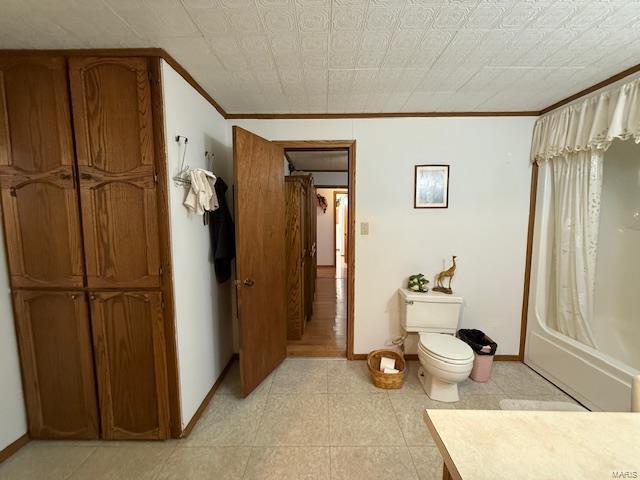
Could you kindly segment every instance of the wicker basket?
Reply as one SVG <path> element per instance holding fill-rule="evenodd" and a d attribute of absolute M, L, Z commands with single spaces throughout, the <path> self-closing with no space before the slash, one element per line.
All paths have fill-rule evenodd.
<path fill-rule="evenodd" d="M 404 380 L 406 369 L 406 363 L 402 355 L 393 350 L 383 349 L 373 351 L 368 354 L 367 363 L 370 374 L 373 382 L 376 387 L 384 389 L 398 389 L 402 387 Z M 396 361 L 395 368 L 400 371 L 398 373 L 386 374 L 379 370 L 380 364 L 380 360 L 382 356 L 395 358 Z"/>

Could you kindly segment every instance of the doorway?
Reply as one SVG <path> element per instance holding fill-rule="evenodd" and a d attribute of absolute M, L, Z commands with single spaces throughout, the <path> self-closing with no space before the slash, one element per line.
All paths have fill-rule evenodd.
<path fill-rule="evenodd" d="M 316 205 L 317 232 L 315 250 L 315 293 L 310 314 L 306 319 L 305 328 L 301 338 L 287 340 L 287 356 L 326 357 L 353 357 L 353 273 L 354 251 L 351 239 L 355 230 L 353 219 L 354 205 L 350 198 L 355 187 L 355 141 L 300 141 L 286 142 L 278 141 L 277 144 L 284 148 L 287 165 L 290 174 L 302 175 L 309 174 L 313 176 L 313 194 Z"/>
<path fill-rule="evenodd" d="M 334 231 L 333 233 L 335 250 L 334 254 L 335 274 L 336 279 L 347 279 L 347 264 L 349 240 L 348 229 L 348 212 L 349 194 L 348 190 L 333 190 L 334 221 Z"/>

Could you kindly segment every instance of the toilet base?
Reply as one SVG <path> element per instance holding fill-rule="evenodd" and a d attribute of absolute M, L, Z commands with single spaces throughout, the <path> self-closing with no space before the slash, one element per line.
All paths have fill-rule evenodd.
<path fill-rule="evenodd" d="M 458 387 L 457 383 L 453 383 L 445 382 L 433 376 L 421 366 L 419 367 L 418 376 L 425 392 L 432 400 L 443 402 L 455 402 L 459 401 Z"/>

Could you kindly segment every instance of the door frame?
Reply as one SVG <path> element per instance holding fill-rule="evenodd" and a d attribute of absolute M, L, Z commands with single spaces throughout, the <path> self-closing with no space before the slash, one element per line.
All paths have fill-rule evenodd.
<path fill-rule="evenodd" d="M 356 140 L 288 140 L 272 141 L 286 150 L 305 151 L 348 151 L 348 190 L 349 196 L 348 215 L 349 219 L 348 236 L 349 246 L 347 262 L 347 343 L 346 347 L 348 360 L 354 360 L 354 324 L 355 262 L 355 219 L 356 165 Z M 323 186 L 317 188 L 328 188 Z"/>

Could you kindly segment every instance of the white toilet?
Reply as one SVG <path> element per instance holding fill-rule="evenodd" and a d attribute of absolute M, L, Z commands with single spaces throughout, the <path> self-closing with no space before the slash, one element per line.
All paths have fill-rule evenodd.
<path fill-rule="evenodd" d="M 419 333 L 418 355 L 420 362 L 419 377 L 426 393 L 431 399 L 443 402 L 454 402 L 459 400 L 457 384 L 468 377 L 473 367 L 474 355 L 473 351 L 466 343 L 455 337 L 463 298 L 435 292 L 419 293 L 404 289 L 399 290 L 401 301 L 401 324 L 406 333 Z"/>

